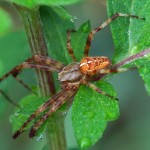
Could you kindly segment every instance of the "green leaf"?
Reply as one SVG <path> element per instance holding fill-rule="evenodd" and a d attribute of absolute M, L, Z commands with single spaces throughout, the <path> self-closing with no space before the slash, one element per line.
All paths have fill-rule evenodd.
<path fill-rule="evenodd" d="M 7 33 L 11 30 L 12 26 L 12 22 L 11 18 L 8 13 L 1 8 L 0 9 L 0 16 L 1 20 L 0 27 L 0 36 L 1 36 Z"/>
<path fill-rule="evenodd" d="M 15 3 L 19 5 L 24 6 L 28 8 L 32 8 L 37 6 L 38 5 L 66 5 L 76 3 L 81 1 L 83 0 L 8 0 L 11 2 Z"/>
<path fill-rule="evenodd" d="M 71 21 L 72 16 L 65 11 L 62 7 L 58 7 L 54 6 L 52 7 L 41 7 L 40 10 L 41 18 L 43 23 L 43 27 L 46 40 L 49 52 L 49 56 L 56 60 L 58 60 L 66 64 L 67 64 L 72 61 L 71 60 L 69 53 L 68 55 L 67 46 L 67 39 L 66 41 L 67 34 L 67 30 L 70 29 L 74 29 L 74 23 L 72 22 Z"/>
<path fill-rule="evenodd" d="M 12 123 L 13 129 L 12 127 L 13 131 L 13 132 L 17 131 L 24 123 L 35 110 L 38 110 L 36 109 L 48 99 L 46 98 L 40 98 L 37 96 L 33 94 L 29 94 L 31 95 L 28 95 L 21 100 L 19 104 L 21 108 L 20 109 L 16 109 L 15 113 L 10 117 L 10 122 Z M 42 125 L 39 130 L 41 131 L 39 132 L 38 131 L 38 135 L 42 133 L 46 125 L 46 122 L 43 124 Z M 26 128 L 26 129 L 30 128 L 32 124 L 30 123 Z"/>
<path fill-rule="evenodd" d="M 122 0 L 118 1 L 119 0 L 109 0 L 107 1 L 108 11 L 108 15 L 111 16 L 117 12 L 136 15 L 140 17 L 144 17 L 146 19 L 144 20 L 128 17 L 129 18 L 122 17 L 118 18 L 118 19 L 111 23 L 111 26 L 112 34 L 115 46 L 115 53 L 113 61 L 115 63 L 141 51 L 150 47 L 150 32 L 149 28 L 150 24 L 150 12 L 149 14 L 150 6 L 150 0 L 141 0 L 143 1 L 136 0 L 130 1 L 132 0 L 125 0 L 127 1 Z M 146 88 L 149 93 L 150 93 L 150 82 L 147 82 L 150 80 L 150 76 L 146 75 L 150 73 L 150 69 L 147 65 L 149 63 L 150 59 L 149 57 L 144 57 L 146 58 L 139 60 L 141 61 L 135 61 L 134 64 L 140 67 L 140 68 L 139 72 L 145 83 Z M 147 62 L 147 63 L 145 66 L 145 62 Z M 144 73 L 147 72 L 147 74 Z"/>
<path fill-rule="evenodd" d="M 118 102 L 115 100 L 98 93 L 92 89 L 88 87 L 84 86 L 81 86 L 78 92 L 75 97 L 72 108 L 72 117 L 74 132 L 76 138 L 79 145 L 81 149 L 86 149 L 97 142 L 102 136 L 105 129 L 108 121 L 111 121 L 117 119 L 119 115 L 119 111 Z M 96 84 L 96 86 L 100 88 L 104 91 L 115 97 L 116 95 L 111 85 L 103 81 L 101 81 Z"/>

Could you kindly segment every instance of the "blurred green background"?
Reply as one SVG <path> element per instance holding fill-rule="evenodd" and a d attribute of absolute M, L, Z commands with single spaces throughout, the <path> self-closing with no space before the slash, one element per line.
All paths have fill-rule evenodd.
<path fill-rule="evenodd" d="M 110 122 L 104 134 L 103 138 L 92 147 L 89 149 L 94 150 L 150 150 L 150 119 L 149 115 L 150 111 L 150 99 L 147 94 L 145 90 L 144 84 L 142 80 L 139 76 L 136 70 L 115 75 L 111 78 L 110 83 L 112 83 L 117 93 L 119 98 L 120 108 L 121 114 L 119 119 L 113 122 Z M 10 70 L 13 66 L 11 62 L 15 62 L 15 64 L 19 64 L 21 62 L 26 58 L 30 56 L 29 49 L 27 45 L 27 39 L 23 31 L 22 26 L 20 22 L 20 18 L 14 8 L 10 6 L 6 5 L 2 3 L 3 8 L 9 11 L 14 21 L 14 26 L 12 32 L 0 37 L 0 77 L 3 72 Z M 13 150 L 21 148 L 23 150 L 41 150 L 47 141 L 43 136 L 43 140 L 38 141 L 35 139 L 29 139 L 26 132 L 16 140 L 13 140 L 11 136 L 12 136 L 11 125 L 9 121 L 9 115 L 14 111 L 14 107 L 7 102 L 1 95 L 0 97 L 0 105 L 6 105 L 6 110 L 2 117 L 0 115 L 0 150 Z M 78 19 L 74 22 L 78 28 L 84 21 L 90 20 L 92 28 L 97 26 L 106 20 L 107 16 L 106 9 L 106 0 L 86 0 L 84 2 L 69 6 L 65 7 L 71 14 Z M 107 27 L 96 35 L 92 43 L 90 54 L 92 56 L 98 56 L 103 55 L 112 58 L 114 49 L 113 42 L 111 35 L 110 29 L 111 28 Z M 11 78 L 9 78 L 0 85 L 1 89 L 5 88 L 9 96 L 17 102 L 21 98 L 28 93 L 22 86 Z M 71 110 L 69 110 L 65 122 L 66 129 L 67 143 L 69 148 L 77 148 L 77 144 L 74 137 L 71 122 Z M 29 70 L 22 73 L 21 78 L 26 81 L 26 83 L 30 85 L 34 85 L 35 79 L 33 72 Z M 21 51 L 15 50 L 16 43 L 18 48 L 19 46 Z M 6 88 L 9 83 L 9 89 Z M 21 55 L 23 51 L 24 55 Z M 27 77 L 30 76 L 30 79 Z"/>

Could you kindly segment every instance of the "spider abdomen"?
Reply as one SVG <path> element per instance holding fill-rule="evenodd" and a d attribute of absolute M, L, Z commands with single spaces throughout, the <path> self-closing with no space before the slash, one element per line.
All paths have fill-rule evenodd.
<path fill-rule="evenodd" d="M 80 69 L 81 73 L 89 75 L 93 75 L 99 72 L 99 70 L 106 68 L 111 65 L 111 63 L 108 57 L 102 56 L 100 57 L 84 57 L 80 62 Z"/>
<path fill-rule="evenodd" d="M 74 63 L 70 64 L 64 67 L 61 71 L 62 72 L 59 72 L 58 76 L 58 80 L 61 82 L 76 82 L 80 81 L 81 77 L 82 79 L 82 74 L 79 70 L 79 63 Z"/>

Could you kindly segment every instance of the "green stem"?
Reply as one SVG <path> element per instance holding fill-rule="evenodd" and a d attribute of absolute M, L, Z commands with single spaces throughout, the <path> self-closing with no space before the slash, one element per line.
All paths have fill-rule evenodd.
<path fill-rule="evenodd" d="M 64 112 L 63 113 L 59 111 L 58 110 L 56 114 L 55 112 L 54 118 L 49 121 L 48 124 L 49 128 L 48 126 L 47 130 L 46 134 L 47 133 L 48 142 L 50 146 L 50 150 L 67 150 L 66 139 L 62 136 L 65 136 L 64 123 L 65 115 L 63 114 Z M 59 136 L 60 138 L 57 137 Z"/>
<path fill-rule="evenodd" d="M 15 5 L 15 6 L 19 12 L 20 15 L 25 29 L 27 34 L 30 47 L 31 52 L 33 56 L 36 55 L 48 56 L 47 48 L 44 37 L 41 25 L 40 17 L 39 13 L 38 8 L 32 9 L 28 9 L 24 7 L 21 7 L 17 5 Z M 44 96 L 48 96 L 51 94 L 55 94 L 55 88 L 53 80 L 52 73 L 50 72 L 36 69 L 36 71 L 37 79 L 40 90 L 40 94 Z"/>
<path fill-rule="evenodd" d="M 30 9 L 28 9 L 24 7 L 19 6 L 15 4 L 14 5 L 15 7 L 18 11 L 21 17 L 27 35 L 31 50 L 32 55 L 37 55 L 48 56 L 48 53 L 46 44 L 43 33 L 41 24 L 41 20 L 38 8 Z M 66 142 L 64 128 L 64 115 L 61 115 L 60 116 L 60 111 L 58 114 L 56 111 L 55 116 L 57 116 L 54 120 L 49 122 L 47 133 L 48 142 L 50 146 L 50 150 L 66 150 Z M 48 71 L 42 70 L 36 70 L 37 79 L 40 90 L 40 95 L 43 96 L 50 96 L 50 94 L 53 95 L 55 94 L 55 88 L 53 80 L 52 73 Z"/>

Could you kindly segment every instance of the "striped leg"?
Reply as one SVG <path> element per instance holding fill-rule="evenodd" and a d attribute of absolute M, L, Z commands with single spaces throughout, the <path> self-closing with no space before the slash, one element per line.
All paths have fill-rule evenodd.
<path fill-rule="evenodd" d="M 53 71 L 55 71 L 59 72 L 64 66 L 64 64 L 58 61 L 52 59 L 48 57 L 38 55 L 34 55 L 36 56 L 33 56 L 33 61 L 36 63 L 38 63 L 51 68 L 54 70 L 52 70 L 51 71 L 55 70 Z"/>
<path fill-rule="evenodd" d="M 64 66 L 63 64 L 57 61 L 50 59 L 50 58 L 37 55 L 36 55 L 32 57 L 27 59 L 26 61 L 15 67 L 10 71 L 0 78 L 0 82 L 5 79 L 11 75 L 14 77 L 15 77 L 25 68 L 30 68 L 45 69 L 51 71 L 57 71 L 59 72 Z"/>
<path fill-rule="evenodd" d="M 59 92 L 59 93 L 55 95 L 50 99 L 40 106 L 27 120 L 21 127 L 19 130 L 14 133 L 13 137 L 14 139 L 18 137 L 24 130 L 27 125 L 41 113 L 46 110 L 49 109 L 49 106 L 53 107 L 51 106 L 56 105 L 57 105 L 57 100 L 60 100 L 61 102 L 61 99 L 65 100 L 64 97 L 65 89 L 63 89 L 63 90 Z"/>
<path fill-rule="evenodd" d="M 114 20 L 118 18 L 119 17 L 129 17 L 136 18 L 144 20 L 144 18 L 141 18 L 141 17 L 129 14 L 117 13 L 115 14 L 110 18 L 103 23 L 99 26 L 95 28 L 95 29 L 91 31 L 87 39 L 85 48 L 84 53 L 85 58 L 87 55 L 88 57 L 89 50 L 91 43 L 92 40 L 95 34 L 96 33 L 101 30 L 109 24 Z"/>
<path fill-rule="evenodd" d="M 65 90 L 64 88 L 63 94 L 51 103 L 50 110 L 45 113 L 32 127 L 29 134 L 30 137 L 34 137 L 36 134 L 36 132 L 45 121 L 57 110 L 67 101 L 73 98 L 73 97 L 76 93 L 79 86 L 80 85 L 75 85 L 71 86 L 67 86 Z"/>
<path fill-rule="evenodd" d="M 77 60 L 74 54 L 73 50 L 71 46 L 71 34 L 70 36 L 71 32 L 75 32 L 75 30 L 67 30 L 67 49 L 73 61 L 73 62 L 77 62 Z"/>
<path fill-rule="evenodd" d="M 0 82 L 2 81 L 11 75 L 20 83 L 25 87 L 25 88 L 33 93 L 33 92 L 30 87 L 17 77 L 18 74 L 22 72 L 21 71 L 25 68 L 33 68 L 44 69 L 48 71 L 57 71 L 59 72 L 64 66 L 63 64 L 57 61 L 53 60 L 48 57 L 41 56 L 37 55 L 36 55 L 32 57 L 27 59 L 26 61 L 15 67 L 7 73 L 0 78 Z M 9 102 L 15 106 L 18 106 L 15 102 L 8 97 L 1 89 L 0 92 Z M 34 94 L 38 94 L 36 93 L 34 92 Z"/>

